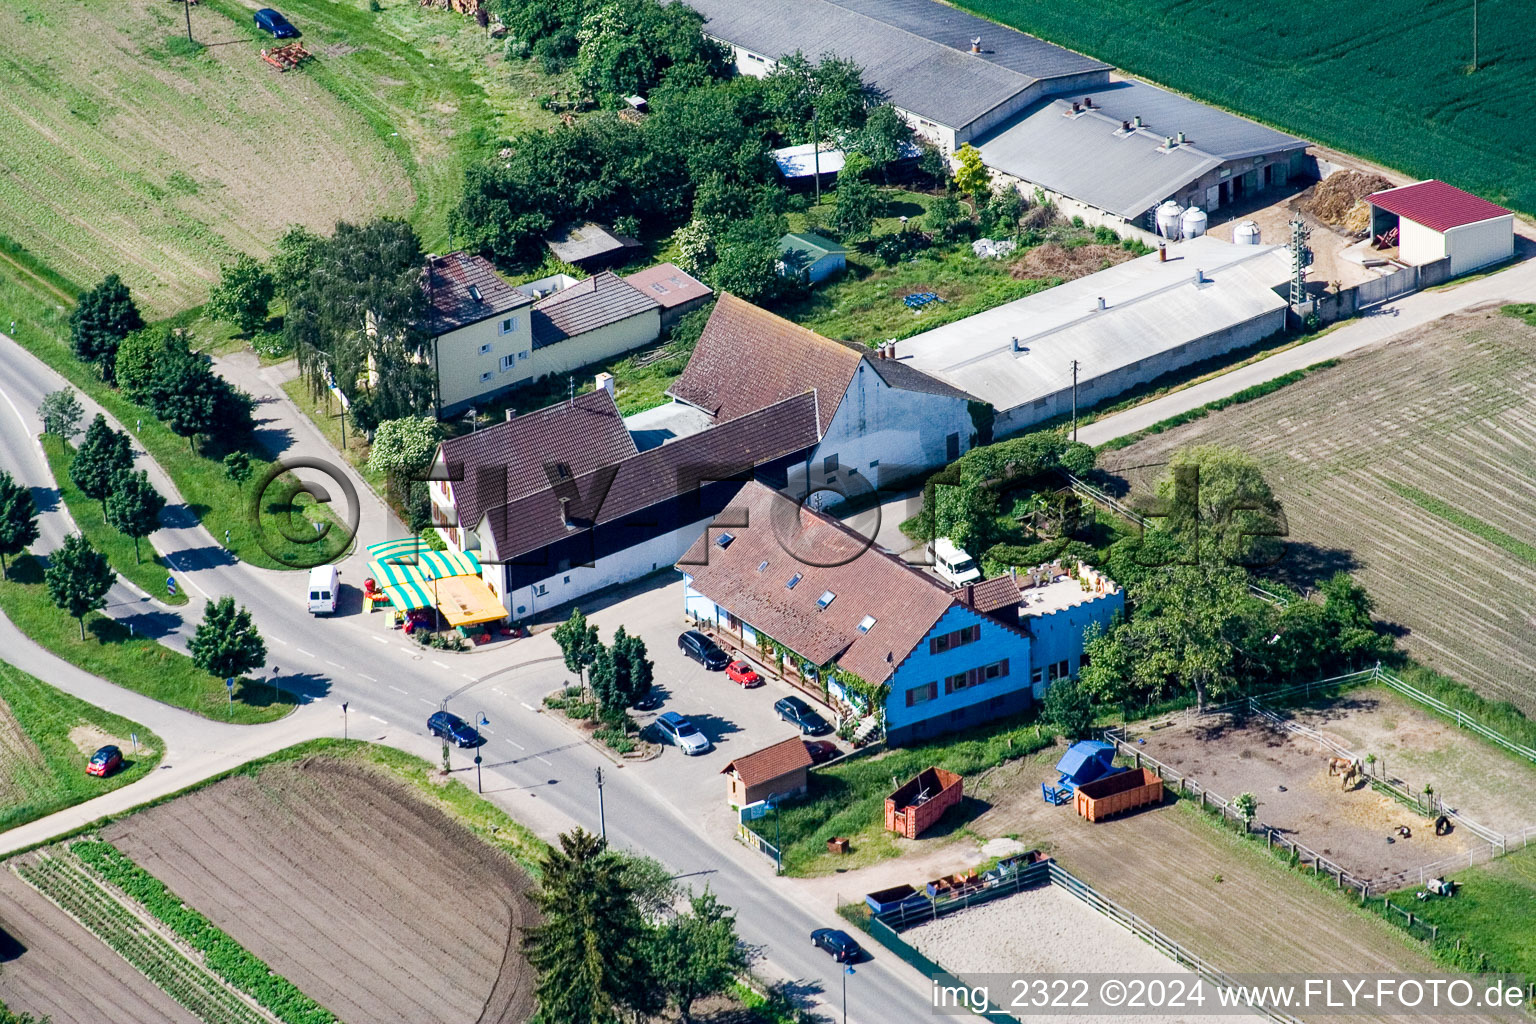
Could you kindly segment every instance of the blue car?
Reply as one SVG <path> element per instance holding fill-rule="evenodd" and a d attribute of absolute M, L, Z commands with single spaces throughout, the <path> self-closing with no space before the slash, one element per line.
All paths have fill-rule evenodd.
<path fill-rule="evenodd" d="M 427 725 L 429 733 L 433 736 L 450 740 L 461 748 L 478 746 L 483 740 L 477 730 L 456 715 L 441 710 L 433 714 L 429 719 Z"/>
<path fill-rule="evenodd" d="M 301 34 L 282 14 L 270 8 L 263 8 L 254 13 L 253 20 L 259 29 L 270 32 L 276 39 L 291 38 L 298 38 Z"/>

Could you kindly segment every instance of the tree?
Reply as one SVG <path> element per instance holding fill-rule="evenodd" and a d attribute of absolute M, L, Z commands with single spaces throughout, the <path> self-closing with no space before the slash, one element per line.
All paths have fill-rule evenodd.
<path fill-rule="evenodd" d="M 1045 694 L 1042 703 L 1042 717 L 1059 731 L 1063 737 L 1069 740 L 1084 739 L 1091 733 L 1095 718 L 1092 702 L 1087 693 L 1071 678 L 1062 678 L 1050 685 Z"/>
<path fill-rule="evenodd" d="M 910 125 L 891 104 L 886 103 L 875 107 L 868 112 L 863 127 L 853 137 L 853 150 L 865 156 L 873 166 L 888 175 L 889 165 L 901 159 L 915 137 Z"/>
<path fill-rule="evenodd" d="M 591 95 L 613 97 L 648 94 L 663 81 L 697 84 L 726 77 L 730 69 L 726 48 L 703 36 L 703 17 L 685 4 L 662 4 L 654 0 L 628 0 L 603 4 L 586 12 L 577 35 L 576 77 Z"/>
<path fill-rule="evenodd" d="M 129 334 L 143 327 L 145 323 L 131 297 L 129 287 L 115 274 L 110 274 L 96 287 L 80 294 L 77 304 L 70 317 L 71 347 L 77 359 L 95 365 L 104 380 L 110 383 L 114 381 L 115 359 L 118 346 Z"/>
<path fill-rule="evenodd" d="M 233 324 L 243 333 L 249 335 L 265 324 L 275 287 L 272 275 L 259 261 L 242 252 L 234 263 L 221 265 L 221 280 L 210 292 L 206 310 L 216 318 Z"/>
<path fill-rule="evenodd" d="M 586 618 L 579 608 L 574 608 L 566 621 L 554 629 L 553 638 L 562 651 L 566 667 L 584 681 L 586 669 L 593 664 L 602 648 L 596 627 L 588 625 Z"/>
<path fill-rule="evenodd" d="M 963 215 L 958 200 L 952 195 L 946 194 L 933 201 L 924 218 L 924 227 L 934 235 L 944 239 L 952 238 Z"/>
<path fill-rule="evenodd" d="M 529 963 L 537 972 L 536 995 L 539 1008 L 537 1020 L 553 1024 L 611 1024 L 620 1008 L 648 1009 L 653 1003 L 643 958 L 646 930 L 621 858 L 609 851 L 604 839 L 578 828 L 559 836 L 559 848 L 549 850 L 542 859 L 539 886 L 531 895 L 542 916 L 542 924 L 524 930 L 522 946 Z"/>
<path fill-rule="evenodd" d="M 253 467 L 248 454 L 242 450 L 237 450 L 227 453 L 223 460 L 223 464 L 226 477 L 237 484 L 237 489 L 243 489 L 243 485 L 253 474 Z"/>
<path fill-rule="evenodd" d="M 123 393 L 136 402 L 148 402 L 158 364 L 167 351 L 174 348 L 186 348 L 188 343 L 169 328 L 148 328 L 132 334 L 122 342 L 117 352 L 115 363 L 115 376 L 117 385 Z"/>
<path fill-rule="evenodd" d="M 749 964 L 746 951 L 735 930 L 735 915 L 707 889 L 691 898 L 689 912 L 679 915 L 656 932 L 652 940 L 650 959 L 656 985 L 669 1004 L 676 1008 L 684 1024 L 691 1022 L 691 1009 L 696 1000 L 725 991 Z"/>
<path fill-rule="evenodd" d="M 1242 818 L 1245 828 L 1249 827 L 1256 814 L 1258 802 L 1254 794 L 1250 792 L 1242 792 L 1232 799 L 1232 807 Z"/>
<path fill-rule="evenodd" d="M 929 141 L 923 140 L 920 144 L 921 152 L 918 161 L 918 170 L 930 179 L 936 186 L 945 184 L 949 179 L 949 162 L 942 150 Z"/>
<path fill-rule="evenodd" d="M 869 93 L 862 79 L 862 69 L 856 62 L 827 53 L 814 64 L 800 51 L 782 56 L 762 82 L 764 105 L 772 117 L 774 128 L 790 142 L 796 144 L 849 137 L 864 126 Z"/>
<path fill-rule="evenodd" d="M 1272 564 L 1283 554 L 1286 525 L 1281 504 L 1274 495 L 1256 460 L 1242 450 L 1218 445 L 1204 445 L 1177 450 L 1169 461 L 1169 472 L 1159 482 L 1156 493 L 1168 535 L 1179 545 L 1185 561 L 1198 560 L 1203 564 L 1258 566 Z"/>
<path fill-rule="evenodd" d="M 873 185 L 857 175 L 844 174 L 840 177 L 836 192 L 835 206 L 830 225 L 844 238 L 868 235 L 883 205 Z"/>
<path fill-rule="evenodd" d="M 621 861 L 625 884 L 634 895 L 634 903 L 648 924 L 659 925 L 674 915 L 681 888 L 669 868 L 650 856 L 627 851 L 614 851 Z"/>
<path fill-rule="evenodd" d="M 442 435 L 442 428 L 436 419 L 422 417 L 410 417 L 381 422 L 376 429 L 367 464 L 370 471 L 384 473 L 393 479 L 421 474 L 430 466 Z"/>
<path fill-rule="evenodd" d="M 67 442 L 71 441 L 74 435 L 79 432 L 79 422 L 84 412 L 72 389 L 65 388 L 47 394 L 39 405 L 38 414 L 43 423 L 44 432 L 59 437 Z"/>
<path fill-rule="evenodd" d="M 149 482 L 146 471 L 122 472 L 116 479 L 113 489 L 105 500 L 105 517 L 108 524 L 134 540 L 136 563 L 139 562 L 139 539 L 153 533 L 159 526 L 159 517 L 167 501 Z"/>
<path fill-rule="evenodd" d="M 978 205 L 984 202 L 990 191 L 991 173 L 984 163 L 980 152 L 968 142 L 961 146 L 956 155 L 959 166 L 954 173 L 954 180 L 958 190 L 973 197 Z"/>
<path fill-rule="evenodd" d="M 630 634 L 621 626 L 616 630 L 612 645 L 613 659 L 621 668 L 618 674 L 620 693 L 626 707 L 633 705 L 651 691 L 654 680 L 654 663 L 646 657 L 648 651 L 644 640 L 639 636 Z"/>
<path fill-rule="evenodd" d="M 303 226 L 293 225 L 277 241 L 273 254 L 267 264 L 275 293 L 286 297 L 307 280 L 315 264 L 315 254 L 321 238 Z"/>
<path fill-rule="evenodd" d="M 157 364 L 149 396 L 150 408 L 177 434 L 187 438 L 194 450 L 197 435 L 216 434 L 227 440 L 247 436 L 254 428 L 251 397 L 214 373 L 206 358 L 183 347 L 172 347 L 167 350 Z"/>
<path fill-rule="evenodd" d="M 86 431 L 85 436 L 75 453 L 69 467 L 69 476 L 83 494 L 100 502 L 104 517 L 106 513 L 106 500 L 120 475 L 131 470 L 133 462 L 131 442 L 126 432 L 113 431 L 102 414 L 98 413 Z"/>
<path fill-rule="evenodd" d="M 8 573 L 5 557 L 19 555 L 27 546 L 38 538 L 37 511 L 30 489 L 19 483 L 6 471 L 0 469 L 0 580 Z"/>
<path fill-rule="evenodd" d="M 55 605 L 78 620 L 81 640 L 86 639 L 82 620 L 86 614 L 104 607 L 107 594 L 117 579 L 105 555 L 95 550 L 81 534 L 72 534 L 66 537 L 62 545 L 51 554 L 44 574 L 46 586 Z"/>
<path fill-rule="evenodd" d="M 214 677 L 226 679 L 239 677 L 265 664 L 267 652 L 265 644 L 253 623 L 249 612 L 243 607 L 237 607 L 232 597 L 224 596 L 210 603 L 188 646 L 194 664 Z"/>
<path fill-rule="evenodd" d="M 1332 647 L 1341 659 L 1352 667 L 1364 660 L 1379 660 L 1389 655 L 1393 648 L 1392 638 L 1378 629 L 1373 616 L 1374 604 L 1366 590 L 1341 569 L 1327 580 L 1318 584 L 1324 597 L 1323 614 L 1333 633 Z"/>
<path fill-rule="evenodd" d="M 1020 220 L 1024 212 L 1024 200 L 1015 187 L 1004 185 L 992 191 L 981 214 L 982 231 L 987 234 L 1013 235 L 1017 232 Z"/>

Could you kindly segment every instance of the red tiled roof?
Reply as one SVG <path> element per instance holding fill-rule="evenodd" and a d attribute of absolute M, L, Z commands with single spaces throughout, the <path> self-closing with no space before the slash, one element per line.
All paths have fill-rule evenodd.
<path fill-rule="evenodd" d="M 437 460 L 463 476 L 450 484 L 461 527 L 476 530 L 484 511 L 511 502 L 549 486 L 551 469 L 577 477 L 635 454 L 637 450 L 607 389 L 600 389 L 441 443 Z"/>
<path fill-rule="evenodd" d="M 729 293 L 722 293 L 683 374 L 666 393 L 712 415 L 718 423 L 727 421 L 813 389 L 817 392 L 821 432 L 825 433 L 863 357 L 861 353 L 775 315 Z"/>
<path fill-rule="evenodd" d="M 1016 580 L 1011 574 L 1006 573 L 1000 576 L 978 582 L 971 586 L 971 606 L 980 613 L 987 614 L 1012 606 L 1016 607 L 1021 604 L 1021 592 Z M 967 587 L 961 587 L 951 592 L 965 604 Z"/>
<path fill-rule="evenodd" d="M 712 290 L 705 284 L 689 275 L 673 263 L 663 263 L 627 276 L 624 280 L 665 308 L 671 308 L 712 294 Z"/>
<path fill-rule="evenodd" d="M 1436 231 L 1442 232 L 1457 227 L 1509 215 L 1511 211 L 1442 181 L 1432 179 L 1420 183 L 1381 191 L 1366 197 L 1371 204 Z"/>
<path fill-rule="evenodd" d="M 482 256 L 455 251 L 445 256 L 429 259 L 423 273 L 423 287 L 428 296 L 429 308 L 426 328 L 432 335 L 440 335 L 484 320 L 527 304 L 533 300 L 514 289 L 498 276 L 489 262 Z M 480 296 L 477 300 L 471 290 L 472 286 Z"/>
<path fill-rule="evenodd" d="M 832 662 L 874 684 L 885 680 L 957 601 L 943 585 L 871 544 L 867 538 L 757 482 L 749 482 L 719 517 L 716 525 L 691 547 L 676 568 L 692 577 L 693 588 L 818 666 Z M 827 590 L 836 595 L 826 607 L 817 607 L 820 598 Z M 857 628 L 867 615 L 876 621 L 862 634 Z M 726 532 L 733 538 L 723 549 L 717 541 Z M 798 573 L 801 577 L 792 589 L 785 584 Z"/>
<path fill-rule="evenodd" d="M 810 767 L 813 762 L 805 743 L 798 735 L 791 738 L 734 759 L 722 769 L 722 774 L 735 772 L 745 786 L 751 787 L 774 780 L 797 770 Z"/>
<path fill-rule="evenodd" d="M 499 558 L 513 559 L 548 546 L 576 531 L 600 525 L 698 489 L 706 484 L 729 479 L 775 459 L 813 448 L 819 438 L 814 415 L 814 395 L 799 395 L 742 418 L 676 440 L 656 448 L 603 463 L 586 472 L 551 481 L 540 468 L 541 487 L 509 503 L 488 509 L 486 516 Z"/>

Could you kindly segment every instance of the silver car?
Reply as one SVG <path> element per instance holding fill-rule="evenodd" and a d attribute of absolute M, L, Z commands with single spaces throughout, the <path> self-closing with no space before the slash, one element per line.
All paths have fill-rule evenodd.
<path fill-rule="evenodd" d="M 693 755 L 706 753 L 712 749 L 711 741 L 687 719 L 675 712 L 663 712 L 656 720 L 657 726 L 668 742 L 676 746 L 686 755 Z"/>

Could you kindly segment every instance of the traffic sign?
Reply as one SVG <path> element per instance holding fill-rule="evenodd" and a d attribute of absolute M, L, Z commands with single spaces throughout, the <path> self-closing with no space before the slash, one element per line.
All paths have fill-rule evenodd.
<path fill-rule="evenodd" d="M 168 576 L 166 582 L 167 591 L 170 596 L 175 596 L 177 592 L 177 586 L 173 577 Z"/>
<path fill-rule="evenodd" d="M 226 685 L 228 689 L 232 691 L 236 680 L 232 677 L 228 677 L 230 678 L 226 678 Z"/>

